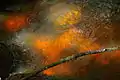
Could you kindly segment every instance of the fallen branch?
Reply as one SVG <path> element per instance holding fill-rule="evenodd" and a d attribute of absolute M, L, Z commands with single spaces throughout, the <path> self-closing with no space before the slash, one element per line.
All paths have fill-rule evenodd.
<path fill-rule="evenodd" d="M 91 55 L 91 54 L 100 54 L 105 52 L 111 52 L 111 51 L 114 51 L 120 49 L 120 47 L 113 47 L 113 48 L 104 48 L 104 49 L 100 49 L 101 50 L 87 51 L 87 52 L 82 52 L 77 54 L 75 54 L 71 56 L 68 56 L 68 57 L 61 59 L 58 62 L 53 63 L 44 67 L 39 70 L 35 71 L 33 73 L 31 73 L 29 75 L 27 75 L 24 77 L 21 78 L 20 80 L 30 80 L 33 77 L 37 76 L 39 74 L 43 71 L 69 61 L 68 62 L 72 60 L 76 60 L 77 58 L 82 57 L 82 56 Z M 11 80 L 11 79 L 7 79 L 7 80 Z M 12 80 L 14 80 L 12 79 Z"/>

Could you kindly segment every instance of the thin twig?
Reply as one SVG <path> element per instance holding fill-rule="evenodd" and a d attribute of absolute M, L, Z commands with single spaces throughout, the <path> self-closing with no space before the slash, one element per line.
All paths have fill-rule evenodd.
<path fill-rule="evenodd" d="M 61 59 L 57 62 L 51 64 L 44 67 L 39 70 L 38 70 L 23 78 L 20 80 L 28 80 L 33 77 L 34 77 L 43 71 L 56 66 L 66 62 L 68 62 L 72 60 L 75 60 L 80 57 L 93 54 L 100 54 L 101 53 L 114 51 L 120 49 L 120 47 L 115 47 L 111 48 L 106 48 L 98 50 L 91 51 L 83 52 L 76 54 L 75 54 L 71 56 L 69 56 L 65 58 Z"/>

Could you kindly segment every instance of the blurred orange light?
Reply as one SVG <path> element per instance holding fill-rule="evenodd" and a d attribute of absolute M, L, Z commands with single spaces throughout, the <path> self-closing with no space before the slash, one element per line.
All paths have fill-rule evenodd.
<path fill-rule="evenodd" d="M 9 16 L 5 22 L 4 22 L 6 30 L 12 32 L 18 31 L 19 30 L 23 28 L 24 28 L 24 27 L 27 23 L 27 16 L 23 15 L 19 15 L 21 16 Z"/>

